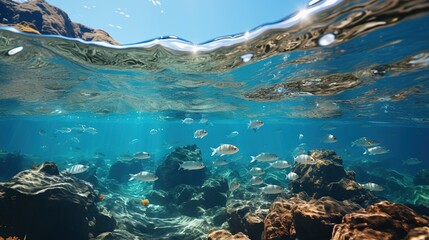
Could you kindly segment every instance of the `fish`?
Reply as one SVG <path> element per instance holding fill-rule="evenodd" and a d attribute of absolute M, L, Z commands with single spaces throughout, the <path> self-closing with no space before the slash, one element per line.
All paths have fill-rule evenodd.
<path fill-rule="evenodd" d="M 253 176 L 257 176 L 265 174 L 265 170 L 261 169 L 263 168 L 256 167 L 252 167 L 249 171 L 249 173 Z"/>
<path fill-rule="evenodd" d="M 79 174 L 84 172 L 88 170 L 89 167 L 85 165 L 80 164 L 76 164 L 78 165 L 75 165 L 71 167 L 66 169 L 65 172 L 71 174 Z"/>
<path fill-rule="evenodd" d="M 234 154 L 238 152 L 239 151 L 238 147 L 235 146 L 230 144 L 222 144 L 218 147 L 217 148 L 213 148 L 211 147 L 212 152 L 211 156 L 218 155 L 222 156 L 227 155 Z"/>
<path fill-rule="evenodd" d="M 379 146 L 375 146 L 377 147 L 373 147 L 366 149 L 365 148 L 364 156 L 365 154 L 372 155 L 376 155 L 388 153 L 391 150 L 385 147 Z"/>
<path fill-rule="evenodd" d="M 283 169 L 291 167 L 291 166 L 287 161 L 283 160 L 278 160 L 272 163 L 270 163 L 270 166 L 265 169 L 268 169 L 272 167 L 278 169 Z"/>
<path fill-rule="evenodd" d="M 324 143 L 334 143 L 338 141 L 336 137 L 334 135 L 330 134 L 328 134 L 323 140 Z"/>
<path fill-rule="evenodd" d="M 372 140 L 366 137 L 362 137 L 356 140 L 351 143 L 351 146 L 367 147 L 371 147 L 376 146 L 380 144 L 378 141 Z"/>
<path fill-rule="evenodd" d="M 194 134 L 194 138 L 199 138 L 201 139 L 207 135 L 209 133 L 205 130 L 203 129 L 199 129 L 195 131 Z"/>
<path fill-rule="evenodd" d="M 281 186 L 269 184 L 265 186 L 261 188 L 260 188 L 263 193 L 268 194 L 277 194 L 285 191 L 284 190 Z"/>
<path fill-rule="evenodd" d="M 84 133 L 88 133 L 92 135 L 94 135 L 98 133 L 97 129 L 93 127 L 85 127 L 85 125 L 81 125 Z"/>
<path fill-rule="evenodd" d="M 126 154 L 122 155 L 121 155 L 117 157 L 117 160 L 129 161 L 134 159 L 133 156 Z"/>
<path fill-rule="evenodd" d="M 12 56 L 20 52 L 24 49 L 23 46 L 18 46 L 20 47 L 16 47 L 14 48 L 9 50 L 8 53 L 9 56 Z"/>
<path fill-rule="evenodd" d="M 65 128 L 57 129 L 56 132 L 64 133 L 62 134 L 67 133 L 71 133 L 72 131 L 72 129 L 67 127 L 63 127 Z"/>
<path fill-rule="evenodd" d="M 409 158 L 405 160 L 402 161 L 402 165 L 415 165 L 420 164 L 423 162 L 419 159 L 414 157 L 413 158 Z"/>
<path fill-rule="evenodd" d="M 263 183 L 265 181 L 261 178 L 263 177 L 257 176 L 253 176 L 250 181 L 250 184 L 253 185 L 259 185 Z"/>
<path fill-rule="evenodd" d="M 179 165 L 178 171 L 179 170 L 181 169 L 186 170 L 196 170 L 203 169 L 205 166 L 203 162 L 195 161 L 186 161 Z"/>
<path fill-rule="evenodd" d="M 251 156 L 251 160 L 250 163 L 254 162 L 255 161 L 264 162 L 268 162 L 277 160 L 279 158 L 276 154 L 268 153 L 262 153 L 256 156 Z"/>
<path fill-rule="evenodd" d="M 39 135 L 43 136 L 46 135 L 46 131 L 44 129 L 40 129 L 39 131 Z"/>
<path fill-rule="evenodd" d="M 304 154 L 306 151 L 304 147 L 303 146 L 299 146 L 297 147 L 293 150 L 291 155 L 294 157 L 298 156 L 299 155 Z"/>
<path fill-rule="evenodd" d="M 364 184 L 360 184 L 361 187 L 370 191 L 383 191 L 384 189 L 383 187 L 375 183 L 366 183 Z"/>
<path fill-rule="evenodd" d="M 208 122 L 208 118 L 203 116 L 202 116 L 200 120 L 199 121 L 200 124 L 204 124 Z"/>
<path fill-rule="evenodd" d="M 133 154 L 133 159 L 144 160 L 144 159 L 148 159 L 152 156 L 149 153 L 145 152 L 137 152 Z"/>
<path fill-rule="evenodd" d="M 306 154 L 301 154 L 294 158 L 294 160 L 296 163 L 305 164 L 316 164 L 317 161 L 312 157 Z"/>
<path fill-rule="evenodd" d="M 152 135 L 154 135 L 158 133 L 158 130 L 156 129 L 152 129 L 148 132 Z"/>
<path fill-rule="evenodd" d="M 188 125 L 193 123 L 194 121 L 194 119 L 190 118 L 186 118 L 182 120 L 183 125 L 184 124 L 188 124 Z"/>
<path fill-rule="evenodd" d="M 304 137 L 304 136 L 301 132 L 301 135 L 300 133 L 298 139 L 301 141 Z"/>
<path fill-rule="evenodd" d="M 239 134 L 239 132 L 237 131 L 232 131 L 231 133 L 227 135 L 228 138 L 232 138 L 238 136 Z"/>
<path fill-rule="evenodd" d="M 264 125 L 264 122 L 260 120 L 249 120 L 248 127 L 248 129 L 251 129 L 255 131 L 257 130 Z"/>
<path fill-rule="evenodd" d="M 75 143 L 80 143 L 80 141 L 77 137 L 74 137 L 70 138 L 70 142 L 71 141 Z"/>
<path fill-rule="evenodd" d="M 213 165 L 218 166 L 228 165 L 227 164 L 229 163 L 224 159 L 217 159 L 213 161 Z"/>
<path fill-rule="evenodd" d="M 240 187 L 240 183 L 236 181 L 234 181 L 230 183 L 229 186 L 229 191 L 232 192 Z"/>
<path fill-rule="evenodd" d="M 144 171 L 143 171 L 136 174 L 130 174 L 129 173 L 130 177 L 129 181 L 131 181 L 135 179 L 145 182 L 152 182 L 158 180 L 158 176 L 150 172 Z"/>
<path fill-rule="evenodd" d="M 138 143 L 140 140 L 136 138 L 136 139 L 131 140 L 129 143 L 131 145 Z"/>
<path fill-rule="evenodd" d="M 299 178 L 298 174 L 297 174 L 294 172 L 290 172 L 286 175 L 286 179 L 291 180 L 289 181 L 293 181 Z"/>

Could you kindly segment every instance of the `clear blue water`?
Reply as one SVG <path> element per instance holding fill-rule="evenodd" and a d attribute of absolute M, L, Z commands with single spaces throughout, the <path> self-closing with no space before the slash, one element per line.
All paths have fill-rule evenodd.
<path fill-rule="evenodd" d="M 145 150 L 153 155 L 146 170 L 154 171 L 174 147 L 195 144 L 202 150 L 203 160 L 209 169 L 213 169 L 210 147 L 216 147 L 225 142 L 239 146 L 240 152 L 225 158 L 245 168 L 249 168 L 250 156 L 265 152 L 277 153 L 282 159 L 292 162 L 295 148 L 305 142 L 305 150 L 318 149 L 332 149 L 344 159 L 345 168 L 361 167 L 376 174 L 378 170 L 392 169 L 411 178 L 420 170 L 428 168 L 427 147 L 429 132 L 429 42 L 428 8 L 403 13 L 400 7 L 393 8 L 393 15 L 374 10 L 374 21 L 352 16 L 366 8 L 377 9 L 377 3 L 335 2 L 332 6 L 315 7 L 312 20 L 292 21 L 288 24 L 289 18 L 275 24 L 256 29 L 250 33 L 251 40 L 243 41 L 244 35 L 231 38 L 234 44 L 229 47 L 228 38 L 207 43 L 194 53 L 192 46 L 175 39 L 157 40 L 131 46 L 116 47 L 90 44 L 76 40 L 49 36 L 37 36 L 13 32 L 6 28 L 0 28 L 0 114 L 0 150 L 20 152 L 33 158 L 35 163 L 53 159 L 63 169 L 69 164 L 76 164 L 83 161 L 94 161 L 95 152 L 104 152 L 109 164 L 113 164 L 118 156 Z M 371 156 L 363 155 L 364 148 L 351 147 L 351 142 L 363 136 L 376 140 L 389 149 L 388 153 Z M 357 87 L 348 85 L 348 79 L 340 78 L 343 88 L 336 92 L 335 81 L 317 85 L 320 79 L 333 74 L 351 74 L 359 80 Z M 323 34 L 311 34 L 313 30 L 320 28 L 335 33 L 336 40 L 328 46 L 318 46 L 317 41 Z M 253 52 L 261 43 L 277 46 L 292 42 L 293 38 L 301 44 L 289 51 L 273 48 L 265 52 Z M 266 124 L 257 131 L 247 129 L 248 120 L 261 119 Z M 292 93 L 299 92 L 292 83 L 305 80 L 301 92 L 311 92 L 311 96 L 297 96 Z M 288 31 L 293 32 L 293 37 L 280 42 L 267 41 Z M 81 124 L 98 129 L 96 134 L 81 133 L 78 128 Z M 25 50 L 13 56 L 7 56 L 6 51 L 21 44 Z M 209 135 L 202 139 L 192 138 L 196 129 L 206 129 Z M 268 93 L 259 98 L 251 98 L 248 94 L 266 88 Z M 423 162 L 413 165 L 402 164 L 408 158 L 417 158 Z M 339 140 L 335 143 L 322 142 L 329 133 Z M 240 57 L 246 53 L 255 55 L 249 62 L 243 62 Z M 196 120 L 190 125 L 181 123 L 187 116 Z M 354 23 L 341 28 L 340 23 L 348 18 Z M 226 137 L 234 130 L 240 134 L 233 138 Z M 71 133 L 60 133 L 63 128 L 72 128 Z M 185 44 L 185 50 L 175 49 L 178 44 Z M 318 86 L 305 91 L 305 84 Z M 199 123 L 201 118 L 208 118 L 208 123 Z M 342 13 L 329 18 L 334 11 Z M 146 185 L 141 195 L 152 186 Z M 157 130 L 157 134 L 150 134 L 152 128 Z M 303 140 L 298 139 L 299 134 L 304 134 Z"/>

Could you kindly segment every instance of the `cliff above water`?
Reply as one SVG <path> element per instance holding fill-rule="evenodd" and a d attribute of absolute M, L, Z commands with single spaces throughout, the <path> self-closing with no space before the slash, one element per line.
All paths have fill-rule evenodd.
<path fill-rule="evenodd" d="M 11 26 L 16 28 L 21 31 L 38 34 L 44 34 L 59 35 L 74 38 L 79 38 L 88 41 L 104 41 L 114 45 L 120 45 L 108 33 L 100 29 L 93 29 L 78 23 L 72 22 L 67 13 L 43 0 L 36 0 L 20 3 L 8 0 L 0 0 L 0 26 Z"/>

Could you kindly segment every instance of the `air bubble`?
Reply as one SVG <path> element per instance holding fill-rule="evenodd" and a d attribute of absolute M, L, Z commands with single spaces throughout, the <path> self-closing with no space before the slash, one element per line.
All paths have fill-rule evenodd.
<path fill-rule="evenodd" d="M 246 54 L 241 56 L 242 61 L 246 63 L 247 62 L 248 62 L 253 58 L 253 54 Z"/>
<path fill-rule="evenodd" d="M 329 33 L 324 35 L 318 40 L 318 44 L 321 46 L 327 46 L 332 44 L 335 40 L 335 35 L 333 33 Z"/>
<path fill-rule="evenodd" d="M 8 51 L 8 55 L 11 56 L 16 54 L 22 51 L 23 49 L 23 47 L 21 46 L 14 48 Z"/>

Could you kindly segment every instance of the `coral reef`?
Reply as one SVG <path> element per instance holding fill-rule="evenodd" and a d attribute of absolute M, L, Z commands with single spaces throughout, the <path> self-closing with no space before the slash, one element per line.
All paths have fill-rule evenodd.
<path fill-rule="evenodd" d="M 401 204 L 392 203 L 385 201 L 383 201 L 370 206 L 363 210 L 345 215 L 341 224 L 337 224 L 334 228 L 332 236 L 332 240 L 351 239 L 404 239 L 409 234 L 415 235 L 420 233 L 422 229 L 414 229 L 429 226 L 429 218 L 425 216 L 420 216 L 411 209 Z M 424 230 L 422 234 L 426 237 L 429 237 L 429 235 Z"/>
<path fill-rule="evenodd" d="M 208 170 L 205 168 L 197 170 L 189 170 L 179 169 L 180 164 L 186 161 L 202 161 L 201 150 L 195 145 L 187 145 L 189 146 L 179 147 L 175 148 L 174 151 L 169 154 L 162 163 L 156 170 L 156 175 L 160 178 L 154 184 L 154 189 L 159 189 L 163 190 L 168 191 L 182 184 L 190 185 L 195 186 L 201 186 L 208 177 Z"/>
<path fill-rule="evenodd" d="M 23 238 L 26 233 L 29 239 L 86 239 L 94 237 L 103 232 L 113 231 L 116 223 L 114 219 L 106 212 L 100 212 L 96 205 L 97 196 L 92 186 L 86 182 L 70 176 L 60 174 L 54 162 L 46 162 L 37 170 L 28 170 L 20 172 L 8 181 L 0 184 L 0 225 L 4 227 L 4 233 L 10 235 L 15 235 Z"/>

